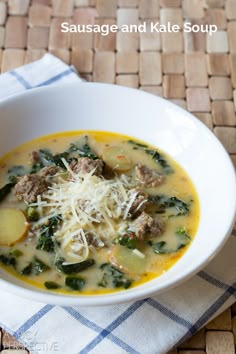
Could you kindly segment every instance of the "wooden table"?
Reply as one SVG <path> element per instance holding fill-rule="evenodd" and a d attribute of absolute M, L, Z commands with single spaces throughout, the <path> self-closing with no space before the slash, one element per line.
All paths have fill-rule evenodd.
<path fill-rule="evenodd" d="M 74 66 L 86 80 L 112 83 L 141 89 L 166 98 L 172 101 L 193 113 L 215 133 L 225 146 L 236 165 L 236 0 L 64 0 L 0 0 L 0 67 L 3 72 L 40 58 L 48 51 Z M 165 24 L 169 21 L 180 26 L 186 21 L 196 24 L 217 24 L 218 32 L 212 36 L 202 33 L 143 33 L 137 34 L 111 33 L 107 36 L 96 34 L 61 34 L 59 25 L 64 22 L 104 24 L 127 23 L 137 24 L 141 22 L 160 21 Z M 171 353 L 188 354 L 234 354 L 236 339 L 236 304 L 209 324 L 197 334 Z M 23 349 L 14 352 L 13 349 L 22 348 L 12 337 L 2 330 L 0 338 L 2 353 L 23 354 L 28 352 Z"/>

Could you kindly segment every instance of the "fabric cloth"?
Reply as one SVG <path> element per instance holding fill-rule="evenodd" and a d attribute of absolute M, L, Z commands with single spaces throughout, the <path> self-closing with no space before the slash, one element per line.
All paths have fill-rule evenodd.
<path fill-rule="evenodd" d="M 42 59 L 0 75 L 0 101 L 8 97 L 26 90 L 52 84 L 62 85 L 66 83 L 82 81 L 82 80 L 77 74 L 74 67 L 67 65 L 57 58 L 47 53 Z"/>
<path fill-rule="evenodd" d="M 31 352 L 42 354 L 56 353 L 63 354 L 91 353 L 98 354 L 120 354 L 125 353 L 138 354 L 161 354 L 166 353 L 174 346 L 190 337 L 209 321 L 235 302 L 236 294 L 236 229 L 223 249 L 205 270 L 201 272 L 185 283 L 163 294 L 135 302 L 120 305 L 97 308 L 62 307 L 49 305 L 26 300 L 0 290 L 0 326 L 10 333 L 26 346 Z M 0 100 L 24 90 L 45 85 L 56 84 L 81 80 L 77 75 L 73 68 L 69 67 L 53 56 L 47 54 L 41 60 L 4 74 L 0 76 Z"/>

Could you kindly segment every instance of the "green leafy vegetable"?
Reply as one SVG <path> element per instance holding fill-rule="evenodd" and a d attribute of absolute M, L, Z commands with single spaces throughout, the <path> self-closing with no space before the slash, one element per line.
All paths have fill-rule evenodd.
<path fill-rule="evenodd" d="M 146 154 L 150 155 L 155 162 L 160 165 L 166 174 L 174 173 L 172 168 L 161 154 L 156 150 L 150 149 L 148 146 L 148 145 L 138 143 L 132 140 L 131 140 L 126 141 L 130 144 L 134 145 L 137 149 L 143 150 Z"/>
<path fill-rule="evenodd" d="M 15 257 L 14 257 L 11 255 L 0 255 L 0 263 L 5 264 L 3 265 L 11 266 L 15 268 L 16 266 L 16 261 Z"/>
<path fill-rule="evenodd" d="M 105 287 L 111 287 L 115 288 L 122 287 L 126 289 L 130 287 L 132 283 L 132 280 L 125 278 L 124 273 L 121 271 L 117 269 L 112 265 L 109 263 L 105 263 L 100 266 L 100 268 L 103 273 L 102 279 L 99 281 L 98 286 Z"/>
<path fill-rule="evenodd" d="M 87 157 L 94 160 L 98 159 L 97 155 L 92 150 L 88 143 L 88 137 L 86 136 L 84 137 L 82 137 L 81 141 L 78 142 L 78 145 L 72 144 L 70 145 L 69 152 L 76 152 L 78 153 L 80 157 Z M 82 140 L 82 144 L 81 146 L 81 142 Z"/>
<path fill-rule="evenodd" d="M 8 170 L 8 175 L 9 173 L 10 177 L 23 176 L 27 173 L 27 171 L 25 167 L 21 165 L 17 165 L 12 167 Z"/>
<path fill-rule="evenodd" d="M 20 274 L 23 275 L 31 275 L 33 272 L 33 263 L 31 262 L 21 270 Z"/>
<path fill-rule="evenodd" d="M 35 257 L 34 257 L 32 261 L 21 270 L 20 274 L 22 275 L 26 275 L 28 276 L 33 274 L 38 275 L 50 269 L 50 267 L 41 260 L 39 258 Z"/>
<path fill-rule="evenodd" d="M 76 144 L 74 143 L 70 144 L 70 147 L 64 152 L 59 154 L 53 155 L 48 151 L 46 150 L 40 150 L 40 153 L 44 160 L 48 163 L 53 163 L 58 166 L 65 168 L 65 167 L 61 159 L 64 158 L 69 164 L 73 159 L 73 153 L 75 153 L 81 157 L 87 157 L 91 159 L 95 160 L 98 158 L 97 156 L 92 150 L 88 143 L 88 137 L 86 136 L 80 139 Z"/>
<path fill-rule="evenodd" d="M 38 163 L 34 163 L 31 168 L 29 172 L 31 174 L 35 174 L 39 172 L 43 167 L 46 167 L 40 162 L 36 162 Z"/>
<path fill-rule="evenodd" d="M 44 284 L 45 288 L 46 288 L 50 290 L 57 289 L 61 287 L 60 285 L 55 282 L 50 281 L 46 281 Z"/>
<path fill-rule="evenodd" d="M 66 169 L 66 168 L 62 160 L 63 159 L 65 159 L 69 164 L 72 160 L 73 159 L 69 159 L 69 154 L 68 152 L 64 152 L 53 156 L 54 161 L 55 165 L 64 169 Z"/>
<path fill-rule="evenodd" d="M 89 259 L 84 261 L 80 263 L 70 264 L 62 264 L 66 261 L 64 259 L 60 258 L 55 262 L 55 264 L 56 268 L 60 271 L 66 274 L 73 274 L 81 272 L 87 269 L 95 264 L 95 262 L 93 259 Z"/>
<path fill-rule="evenodd" d="M 44 236 L 46 235 L 42 235 L 38 238 L 38 242 L 36 248 L 36 249 L 40 249 L 44 251 L 49 253 L 53 253 L 55 249 L 55 245 L 54 240 L 50 237 Z"/>
<path fill-rule="evenodd" d="M 185 227 L 180 227 L 182 228 L 177 229 L 175 234 L 177 238 L 176 243 L 176 247 L 171 247 L 167 242 L 163 241 L 163 240 L 154 244 L 151 244 L 152 247 L 154 252 L 158 254 L 167 254 L 176 252 L 187 245 L 188 245 L 191 240 L 191 238 L 187 235 Z"/>
<path fill-rule="evenodd" d="M 87 157 L 94 160 L 98 158 L 91 148 L 88 143 L 88 137 L 86 136 L 80 139 L 77 144 L 70 144 L 69 148 L 65 151 L 61 153 L 53 155 L 48 149 L 41 149 L 37 152 L 39 161 L 35 162 L 31 167 L 30 174 L 34 174 L 40 171 L 44 167 L 54 165 L 58 166 L 64 169 L 66 169 L 62 159 L 65 159 L 69 164 L 77 157 Z M 21 172 L 23 171 L 18 171 Z"/>
<path fill-rule="evenodd" d="M 164 195 L 157 195 L 155 196 L 149 196 L 149 200 L 151 201 L 158 206 L 158 213 L 162 213 L 166 212 L 166 209 L 170 209 L 168 217 L 188 215 L 189 211 L 189 205 L 185 202 L 181 200 L 174 196 L 175 197 L 168 197 Z"/>
<path fill-rule="evenodd" d="M 53 156 L 49 150 L 45 149 L 40 149 L 37 153 L 38 161 L 33 164 L 30 171 L 30 174 L 34 174 L 37 173 L 43 168 L 50 165 L 54 164 L 53 157 Z"/>
<path fill-rule="evenodd" d="M 174 250 L 169 248 L 167 242 L 163 241 L 162 241 L 155 243 L 153 246 L 153 251 L 158 254 L 166 254 L 170 253 L 175 252 Z"/>
<path fill-rule="evenodd" d="M 67 160 L 68 154 L 67 152 L 61 153 L 62 154 L 53 155 L 49 150 L 45 149 L 41 149 L 38 151 L 38 155 L 39 161 L 33 164 L 31 170 L 30 169 L 30 174 L 34 174 L 37 173 L 43 168 L 47 166 L 55 165 L 65 169 L 65 167 L 61 159 L 64 158 Z"/>
<path fill-rule="evenodd" d="M 17 249 L 12 249 L 14 250 L 11 250 L 9 254 L 12 256 L 17 257 L 17 258 L 23 255 L 23 252 L 22 251 Z"/>
<path fill-rule="evenodd" d="M 48 219 L 47 224 L 45 224 L 41 227 L 40 234 L 37 244 L 36 249 L 40 249 L 50 253 L 53 253 L 55 249 L 55 244 L 53 236 L 55 231 L 56 231 L 60 224 L 62 220 L 61 214 L 56 216 Z"/>
<path fill-rule="evenodd" d="M 8 183 L 0 189 L 0 202 L 4 200 L 11 191 L 16 184 L 18 180 L 17 177 L 19 176 L 23 176 L 26 172 L 24 166 L 14 166 L 8 170 L 9 178 L 8 176 L 9 183 Z"/>
<path fill-rule="evenodd" d="M 16 182 L 12 182 L 8 183 L 0 189 L 0 202 L 5 199 L 5 198 L 11 191 L 14 186 L 15 186 Z"/>
<path fill-rule="evenodd" d="M 178 240 L 178 249 L 179 249 L 186 246 L 191 240 L 190 236 L 187 234 L 186 229 L 185 227 L 180 227 L 182 228 L 177 229 L 176 233 Z"/>
<path fill-rule="evenodd" d="M 81 291 L 83 288 L 85 284 L 85 280 L 83 278 L 74 276 L 67 276 L 65 280 L 65 285 L 72 289 L 72 290 Z"/>
<path fill-rule="evenodd" d="M 128 140 L 128 143 L 140 148 L 148 148 L 148 145 L 139 143 L 135 142 L 137 141 L 132 140 Z"/>
<path fill-rule="evenodd" d="M 49 166 L 53 164 L 54 164 L 54 158 L 52 154 L 49 150 L 45 149 L 41 149 L 38 151 L 40 160 L 44 167 L 45 166 Z"/>
<path fill-rule="evenodd" d="M 145 150 L 146 154 L 151 155 L 152 159 L 158 164 L 162 167 L 166 174 L 174 173 L 172 168 L 167 162 L 161 154 L 155 150 L 147 149 Z"/>
<path fill-rule="evenodd" d="M 57 216 L 52 217 L 48 219 L 47 223 L 42 226 L 41 234 L 43 234 L 47 237 L 49 237 L 53 236 L 54 232 L 56 231 L 62 220 L 62 216 L 61 215 L 57 215 Z"/>
<path fill-rule="evenodd" d="M 115 244 L 119 244 L 126 247 L 130 249 L 135 249 L 137 245 L 137 241 L 134 233 L 130 231 L 127 230 L 127 232 L 117 237 L 114 241 Z"/>
<path fill-rule="evenodd" d="M 12 176 L 12 175 L 8 177 L 9 183 L 11 183 L 15 185 L 18 181 L 18 178 L 16 176 Z"/>
<path fill-rule="evenodd" d="M 43 149 L 39 150 L 39 154 L 41 161 L 44 166 L 48 166 L 54 164 L 64 169 L 66 168 L 63 162 L 62 163 L 62 158 L 63 158 L 68 162 L 70 162 L 68 158 L 69 156 L 69 151 L 65 151 L 65 152 L 54 155 L 49 151 L 44 149 L 42 150 Z"/>
<path fill-rule="evenodd" d="M 41 260 L 39 258 L 35 257 L 34 258 L 33 265 L 35 274 L 37 275 L 42 273 L 50 269 L 50 267 Z"/>
<path fill-rule="evenodd" d="M 76 143 L 71 143 L 69 147 L 66 151 L 68 154 L 72 154 L 77 152 L 78 154 L 79 148 Z"/>

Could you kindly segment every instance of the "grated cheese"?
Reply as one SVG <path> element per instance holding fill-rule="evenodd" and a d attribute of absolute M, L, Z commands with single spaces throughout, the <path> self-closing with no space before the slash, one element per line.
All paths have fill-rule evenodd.
<path fill-rule="evenodd" d="M 141 258 L 145 258 L 145 254 L 144 254 L 137 249 L 134 249 L 132 252 L 137 256 Z"/>
<path fill-rule="evenodd" d="M 89 254 L 89 247 L 86 238 L 86 232 L 91 230 L 99 236 L 99 231 L 103 239 L 104 238 L 110 239 L 117 235 L 118 230 L 127 226 L 126 219 L 130 216 L 129 212 L 135 200 L 138 193 L 133 187 L 131 180 L 126 175 L 117 176 L 113 179 L 109 180 L 93 175 L 94 171 L 82 176 L 73 172 L 66 160 L 62 160 L 70 176 L 69 180 L 60 179 L 57 183 L 53 183 L 49 189 L 43 195 L 43 201 L 39 197 L 36 203 L 31 204 L 31 206 L 37 206 L 40 210 L 41 219 L 35 223 L 36 228 L 52 217 L 61 214 L 63 222 L 61 226 L 55 234 L 55 238 L 60 242 L 59 252 L 63 255 L 67 262 L 81 262 L 87 258 Z"/>

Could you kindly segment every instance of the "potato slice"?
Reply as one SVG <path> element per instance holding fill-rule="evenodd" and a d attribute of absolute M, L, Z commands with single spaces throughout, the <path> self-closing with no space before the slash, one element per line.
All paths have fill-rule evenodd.
<path fill-rule="evenodd" d="M 109 167 L 118 171 L 126 171 L 130 169 L 134 166 L 133 162 L 126 156 L 126 154 L 122 148 L 117 146 L 109 146 L 104 149 L 102 153 L 102 159 Z"/>
<path fill-rule="evenodd" d="M 146 257 L 142 258 L 136 254 L 135 255 L 134 251 L 125 247 L 120 245 L 115 245 L 117 246 L 114 246 L 111 252 L 110 258 L 110 262 L 121 270 L 129 274 L 142 274 L 144 273 L 146 269 L 147 263 Z"/>
<path fill-rule="evenodd" d="M 12 246 L 23 239 L 27 234 L 28 229 L 29 225 L 24 214 L 20 209 L 10 208 L 0 208 L 0 245 L 8 246 Z"/>

